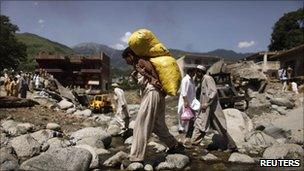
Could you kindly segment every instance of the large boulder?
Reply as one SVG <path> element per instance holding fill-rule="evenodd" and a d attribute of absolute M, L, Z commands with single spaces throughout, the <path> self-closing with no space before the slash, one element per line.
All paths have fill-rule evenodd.
<path fill-rule="evenodd" d="M 70 137 L 74 139 L 79 140 L 83 139 L 87 137 L 97 137 L 103 142 L 105 147 L 108 147 L 111 143 L 111 135 L 106 132 L 102 127 L 87 127 L 82 129 L 81 129 L 73 133 L 72 133 Z"/>
<path fill-rule="evenodd" d="M 1 125 L 2 126 L 4 131 L 8 133 L 8 134 L 12 136 L 16 136 L 20 135 L 25 134 L 28 132 L 30 132 L 34 130 L 35 126 L 33 124 L 29 123 L 24 123 L 16 122 L 13 120 L 5 120 L 7 121 L 3 121 Z"/>
<path fill-rule="evenodd" d="M 273 137 L 272 137 L 260 131 L 256 131 L 252 132 L 247 135 L 246 136 L 245 138 L 247 143 L 248 141 L 252 147 L 257 148 L 265 148 L 271 146 L 278 143 L 277 142 Z"/>
<path fill-rule="evenodd" d="M 274 145 L 270 147 L 269 147 L 265 150 L 263 154 L 263 158 L 270 159 L 298 159 L 303 157 L 304 155 L 304 151 L 302 147 L 298 145 L 294 144 L 280 144 L 278 145 Z"/>
<path fill-rule="evenodd" d="M 238 148 L 242 148 L 242 143 L 245 142 L 245 138 L 246 134 L 247 134 L 253 130 L 253 125 L 251 119 L 244 113 L 236 109 L 229 108 L 224 110 L 223 111 L 225 115 L 227 125 L 227 129 L 228 133 L 232 138 L 235 142 Z"/>
<path fill-rule="evenodd" d="M 20 170 L 31 170 L 35 171 L 35 170 L 39 171 L 48 170 L 75 170 L 84 171 L 89 170 L 90 162 L 91 164 L 92 157 L 91 153 L 87 150 L 79 148 L 71 147 L 67 148 L 64 148 L 55 150 L 51 152 L 47 152 L 35 157 L 28 160 L 21 164 Z"/>
<path fill-rule="evenodd" d="M 99 166 L 99 158 L 97 153 L 96 153 L 94 148 L 88 145 L 82 144 L 84 145 L 78 145 L 74 147 L 79 148 L 87 150 L 91 153 L 92 157 L 91 164 L 90 162 L 90 167 L 88 168 L 93 169 L 100 167 Z"/>
<path fill-rule="evenodd" d="M 9 148 L 1 148 L 0 151 L 0 169 L 1 171 L 12 170 L 18 170 L 19 167 L 18 160 L 14 154 L 13 155 L 13 150 L 10 146 Z"/>
<path fill-rule="evenodd" d="M 124 160 L 128 158 L 128 154 L 122 151 L 120 151 L 108 159 L 103 163 L 104 166 L 111 167 L 119 166 L 122 162 Z"/>
<path fill-rule="evenodd" d="M 97 136 L 93 136 L 91 137 L 86 137 L 76 142 L 78 143 L 75 144 L 80 145 L 88 145 L 94 148 L 104 148 L 104 145 L 102 139 L 101 139 Z"/>
<path fill-rule="evenodd" d="M 254 163 L 254 159 L 249 156 L 245 154 L 236 153 L 232 153 L 229 158 L 228 160 L 229 162 L 244 163 Z"/>
<path fill-rule="evenodd" d="M 44 130 L 40 130 L 30 134 L 31 136 L 41 144 L 45 143 L 46 142 L 51 138 L 55 137 L 56 136 L 56 132 L 51 130 L 46 129 Z"/>
<path fill-rule="evenodd" d="M 291 109 L 296 105 L 288 99 L 286 98 L 272 98 L 271 100 L 270 98 L 270 103 L 276 105 L 280 106 L 284 106 L 290 109 Z"/>
<path fill-rule="evenodd" d="M 22 135 L 14 138 L 13 140 L 12 138 L 12 146 L 16 153 L 18 157 L 18 158 L 25 159 L 30 158 L 36 155 L 40 154 L 40 152 L 41 144 L 37 141 L 30 135 L 26 134 L 27 135 Z"/>
<path fill-rule="evenodd" d="M 175 169 L 181 169 L 185 167 L 189 162 L 190 161 L 188 156 L 187 156 L 180 154 L 171 154 L 167 156 L 166 155 L 166 159 L 165 162 L 163 162 L 159 163 L 159 164 L 156 168 L 156 170 L 160 170 Z"/>
<path fill-rule="evenodd" d="M 47 150 L 48 150 L 48 152 L 56 150 L 61 148 L 65 148 L 68 147 L 69 144 L 68 141 L 65 141 L 59 138 L 55 137 L 50 139 L 47 141 L 47 143 L 49 146 Z"/>
<path fill-rule="evenodd" d="M 74 104 L 73 103 L 68 101 L 64 99 L 62 100 L 58 103 L 60 109 L 64 110 L 69 108 L 73 107 Z"/>

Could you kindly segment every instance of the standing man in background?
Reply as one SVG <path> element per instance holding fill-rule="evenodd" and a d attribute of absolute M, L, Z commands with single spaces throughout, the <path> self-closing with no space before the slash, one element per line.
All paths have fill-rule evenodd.
<path fill-rule="evenodd" d="M 181 116 L 184 111 L 184 108 L 190 108 L 190 106 L 192 102 L 195 98 L 196 94 L 195 93 L 195 85 L 193 79 L 193 78 L 195 74 L 195 68 L 189 68 L 187 69 L 187 73 L 184 77 L 181 82 L 180 89 L 180 95 L 178 103 L 178 111 L 179 127 L 178 129 L 180 133 L 184 132 L 188 130 L 189 122 L 185 122 L 187 123 L 181 121 Z"/>
<path fill-rule="evenodd" d="M 227 144 L 228 151 L 238 151 L 234 141 L 231 137 L 227 132 L 227 128 L 226 121 L 225 117 L 219 102 L 216 85 L 214 79 L 210 76 L 206 74 L 206 68 L 202 66 L 198 71 L 201 76 L 203 76 L 200 99 L 201 107 L 200 111 L 195 121 L 193 133 L 192 138 L 192 145 L 199 145 L 202 141 L 207 132 L 211 127 L 219 132 L 219 133 L 223 138 L 223 143 Z"/>
<path fill-rule="evenodd" d="M 123 130 L 124 130 L 128 129 L 129 125 L 129 111 L 127 105 L 126 99 L 125 98 L 124 91 L 121 89 L 117 83 L 113 83 L 112 86 L 114 89 L 114 99 L 116 103 L 116 114 L 115 118 L 120 125 Z"/>

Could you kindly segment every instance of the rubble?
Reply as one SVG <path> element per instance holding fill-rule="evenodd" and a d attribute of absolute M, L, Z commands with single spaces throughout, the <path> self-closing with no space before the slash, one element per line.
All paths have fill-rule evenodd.
<path fill-rule="evenodd" d="M 16 97 L 8 96 L 0 96 L 0 108 L 11 108 L 28 107 L 34 107 L 32 106 L 37 105 L 40 104 L 30 99 L 25 99 Z"/>

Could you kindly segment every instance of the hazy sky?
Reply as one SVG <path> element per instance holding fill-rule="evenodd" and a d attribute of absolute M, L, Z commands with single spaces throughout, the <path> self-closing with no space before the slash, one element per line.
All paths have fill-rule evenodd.
<path fill-rule="evenodd" d="M 85 42 L 96 42 L 120 49 L 125 47 L 127 38 L 131 32 L 139 28 L 147 28 L 152 30 L 167 47 L 191 51 L 205 52 L 219 48 L 223 48 L 240 52 L 253 52 L 266 50 L 269 43 L 273 25 L 285 13 L 296 10 L 303 6 L 303 1 L 214 1 L 136 1 L 66 1 L 5 1 L 1 0 L 1 14 L 8 15 L 13 23 L 18 25 L 21 32 L 30 32 L 64 44 L 70 46 Z"/>

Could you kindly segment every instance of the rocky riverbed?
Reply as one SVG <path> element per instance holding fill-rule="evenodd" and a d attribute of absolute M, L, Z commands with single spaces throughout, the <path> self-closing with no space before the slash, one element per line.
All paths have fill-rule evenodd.
<path fill-rule="evenodd" d="M 237 144 L 239 152 L 230 154 L 221 150 L 220 137 L 216 131 L 209 132 L 202 146 L 186 149 L 185 154 L 166 154 L 167 149 L 159 140 L 157 136 L 152 135 L 149 143 L 145 162 L 128 165 L 127 159 L 133 136 L 121 135 L 122 131 L 117 124 L 113 114 L 96 114 L 84 107 L 75 104 L 67 99 L 57 101 L 43 93 L 35 92 L 28 97 L 41 104 L 32 107 L 14 108 L 0 108 L 1 125 L 0 130 L 1 141 L 0 142 L 1 170 L 12 170 L 16 169 L 33 170 L 152 170 L 239 170 L 259 170 L 259 159 L 264 158 L 272 159 L 293 158 L 303 159 L 303 94 L 298 95 L 288 92 L 280 92 L 274 89 L 267 89 L 266 93 L 260 94 L 255 92 L 249 93 L 252 98 L 249 109 L 244 112 L 234 109 L 224 109 L 228 131 Z M 171 133 L 180 141 L 184 141 L 184 134 L 179 134 L 177 128 L 177 97 L 167 97 L 166 102 L 166 122 Z M 126 92 L 132 120 L 130 127 L 134 127 L 134 120 L 139 107 L 139 99 L 134 91 Z M 304 169 L 302 160 L 302 168 L 292 168 L 297 171 Z"/>

